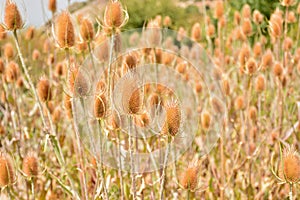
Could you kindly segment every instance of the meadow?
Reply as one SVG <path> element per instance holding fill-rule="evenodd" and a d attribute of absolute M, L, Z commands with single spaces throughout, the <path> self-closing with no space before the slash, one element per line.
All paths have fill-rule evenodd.
<path fill-rule="evenodd" d="M 66 199 L 82 200 L 95 199 L 151 199 L 221 199 L 299 199 L 300 165 L 300 45 L 300 2 L 296 0 L 281 0 L 271 5 L 269 16 L 253 4 L 242 3 L 240 11 L 229 1 L 197 1 L 200 7 L 194 7 L 185 13 L 175 9 L 188 1 L 161 1 L 164 6 L 158 15 L 141 18 L 142 8 L 138 11 L 132 10 L 133 1 L 108 0 L 105 5 L 93 5 L 98 12 L 79 12 L 57 9 L 56 0 L 47 0 L 47 7 L 53 17 L 41 27 L 28 26 L 23 6 L 31 6 L 27 2 L 22 6 L 12 0 L 6 0 L 2 7 L 0 26 L 0 199 L 34 199 L 43 200 Z M 145 13 L 149 13 L 154 8 L 145 6 Z M 163 12 L 169 8 L 172 16 Z"/>

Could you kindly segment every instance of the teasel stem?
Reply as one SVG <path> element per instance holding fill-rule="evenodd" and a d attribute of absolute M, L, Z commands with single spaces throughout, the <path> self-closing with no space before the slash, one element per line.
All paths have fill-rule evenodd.
<path fill-rule="evenodd" d="M 36 100 L 38 104 L 39 110 L 41 115 L 42 121 L 45 127 L 47 127 L 46 121 L 45 118 L 43 111 L 42 105 L 38 96 L 34 85 L 30 77 L 27 67 L 23 58 L 19 43 L 17 36 L 17 30 L 14 30 L 13 32 L 13 36 L 17 50 L 19 58 L 21 62 L 21 65 L 24 71 L 26 79 L 27 79 L 33 93 Z"/>
<path fill-rule="evenodd" d="M 14 196 L 11 191 L 10 186 L 7 187 L 7 192 L 10 199 L 10 200 L 14 200 L 15 199 Z"/>
<path fill-rule="evenodd" d="M 298 14 L 298 23 L 297 36 L 297 40 L 296 38 L 297 44 L 297 48 L 299 46 L 300 32 L 300 14 Z"/>
<path fill-rule="evenodd" d="M 131 117 L 133 116 L 129 116 L 129 145 L 130 161 L 131 172 L 132 186 L 133 199 L 136 200 L 137 198 L 136 187 L 135 170 L 133 154 L 133 141 L 132 141 L 133 139 L 131 135 L 132 131 L 131 133 L 132 120 Z"/>
<path fill-rule="evenodd" d="M 163 166 L 161 181 L 160 190 L 160 200 L 163 200 L 164 198 L 165 183 L 166 179 L 166 171 L 168 159 L 170 150 L 169 148 L 171 140 L 171 136 L 168 135 L 167 138 L 168 141 L 167 142 L 165 156 Z"/>
<path fill-rule="evenodd" d="M 100 161 L 99 165 L 100 169 L 100 176 L 103 182 L 103 189 L 105 197 L 105 199 L 109 200 L 108 199 L 108 193 L 107 191 L 105 179 L 103 165 L 103 148 L 102 133 L 101 129 L 102 125 L 102 121 L 100 120 L 98 120 L 100 133 L 99 132 L 100 146 Z"/>
<path fill-rule="evenodd" d="M 187 192 L 187 200 L 190 200 L 190 189 L 188 189 Z"/>
<path fill-rule="evenodd" d="M 111 71 L 112 69 L 112 58 L 113 54 L 114 40 L 114 31 L 113 31 L 111 36 L 110 49 L 109 61 L 108 76 L 108 95 L 111 102 L 112 102 L 112 77 L 113 79 Z"/>
<path fill-rule="evenodd" d="M 293 184 L 291 183 L 288 185 L 290 186 L 289 199 L 289 200 L 293 200 Z"/>
<path fill-rule="evenodd" d="M 286 6 L 285 11 L 285 20 L 284 35 L 284 40 L 285 40 L 287 36 L 288 26 L 287 28 L 288 23 L 287 19 L 288 21 L 288 6 Z M 285 51 L 283 51 L 283 66 L 285 69 L 286 65 L 285 52 Z"/>
<path fill-rule="evenodd" d="M 118 162 L 119 160 L 118 172 L 120 180 L 120 185 L 121 195 L 120 199 L 121 197 L 121 200 L 124 200 L 124 196 L 123 181 L 122 167 L 121 150 L 121 143 L 120 132 L 121 131 L 117 130 L 118 144 Z"/>
<path fill-rule="evenodd" d="M 34 186 L 34 179 L 32 176 L 30 179 L 31 190 L 32 194 L 32 198 L 35 199 L 35 192 L 34 189 L 35 191 Z"/>
<path fill-rule="evenodd" d="M 93 56 L 92 52 L 91 43 L 89 40 L 87 43 L 89 52 L 91 59 L 92 65 L 95 72 L 96 72 L 96 70 Z"/>

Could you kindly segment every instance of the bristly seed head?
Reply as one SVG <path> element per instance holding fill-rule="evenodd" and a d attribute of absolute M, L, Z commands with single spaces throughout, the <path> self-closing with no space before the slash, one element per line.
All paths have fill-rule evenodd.
<path fill-rule="evenodd" d="M 7 155 L 1 152 L 0 153 L 0 186 L 1 188 L 9 185 L 13 184 L 15 180 L 14 167 L 11 158 Z"/>
<path fill-rule="evenodd" d="M 16 4 L 16 3 L 11 0 L 6 0 L 5 9 L 4 19 L 4 23 L 7 29 L 7 30 L 14 31 L 18 29 L 22 28 L 23 24 L 21 15 Z"/>

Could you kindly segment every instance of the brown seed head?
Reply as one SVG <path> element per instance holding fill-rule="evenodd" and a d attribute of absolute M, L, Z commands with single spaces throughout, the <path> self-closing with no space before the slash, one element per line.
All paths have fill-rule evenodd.
<path fill-rule="evenodd" d="M 278 38 L 282 35 L 283 25 L 283 20 L 281 16 L 277 14 L 272 14 L 271 17 L 270 22 L 269 20 L 271 34 L 274 38 Z"/>
<path fill-rule="evenodd" d="M 245 20 L 246 18 L 249 19 L 251 18 L 251 7 L 247 4 L 245 4 L 242 9 L 242 15 Z"/>
<path fill-rule="evenodd" d="M 72 100 L 71 96 L 70 96 L 67 94 L 65 94 L 64 99 L 64 106 L 69 118 L 72 118 Z"/>
<path fill-rule="evenodd" d="M 255 83 L 255 88 L 256 92 L 260 92 L 259 93 L 265 90 L 265 86 L 266 82 L 265 84 L 265 79 L 264 75 L 259 75 L 256 80 Z"/>
<path fill-rule="evenodd" d="M 256 121 L 257 115 L 257 111 L 256 107 L 252 106 L 251 106 L 248 111 L 249 118 L 254 121 Z"/>
<path fill-rule="evenodd" d="M 40 52 L 36 49 L 35 49 L 32 54 L 32 59 L 33 61 L 37 61 L 40 57 Z"/>
<path fill-rule="evenodd" d="M 241 20 L 241 16 L 239 12 L 237 11 L 235 11 L 234 14 L 234 21 L 235 25 L 238 25 L 236 26 L 240 25 Z"/>
<path fill-rule="evenodd" d="M 223 1 L 220 0 L 216 2 L 215 5 L 215 17 L 218 19 L 222 18 L 224 13 L 224 6 Z"/>
<path fill-rule="evenodd" d="M 7 43 L 6 45 L 5 43 L 4 51 L 4 55 L 6 59 L 9 59 L 13 57 L 14 55 L 14 49 L 11 43 Z"/>
<path fill-rule="evenodd" d="M 184 189 L 188 189 L 193 191 L 193 190 L 197 189 L 199 176 L 199 167 L 197 166 L 193 167 L 188 167 L 184 173 L 181 179 L 180 183 Z"/>
<path fill-rule="evenodd" d="M 52 96 L 51 91 L 50 84 L 49 80 L 45 77 L 42 77 L 38 83 L 37 85 L 37 89 L 38 95 L 41 101 L 43 102 L 50 101 Z"/>
<path fill-rule="evenodd" d="M 275 76 L 280 77 L 283 73 L 283 68 L 281 63 L 277 62 L 274 66 L 273 68 L 273 72 Z"/>
<path fill-rule="evenodd" d="M 300 181 L 300 157 L 293 147 L 292 147 L 289 149 L 285 150 L 283 161 L 283 168 L 284 176 L 287 181 L 292 183 L 296 183 Z"/>
<path fill-rule="evenodd" d="M 295 15 L 295 12 L 291 11 L 288 13 L 288 15 L 287 22 L 290 23 L 294 23 L 298 20 L 297 19 Z"/>
<path fill-rule="evenodd" d="M 61 110 L 60 106 L 57 106 L 54 110 L 52 114 L 52 119 L 54 124 L 56 124 L 60 121 L 61 117 Z"/>
<path fill-rule="evenodd" d="M 125 57 L 125 62 L 128 68 L 131 69 L 135 68 L 137 65 L 137 59 L 135 55 L 132 55 L 130 54 Z"/>
<path fill-rule="evenodd" d="M 250 19 L 248 19 L 248 18 L 244 20 L 242 26 L 243 33 L 248 36 L 252 33 L 252 25 Z"/>
<path fill-rule="evenodd" d="M 21 15 L 16 4 L 16 3 L 11 0 L 6 0 L 4 18 L 4 23 L 8 31 L 9 30 L 11 31 L 22 28 L 23 24 Z"/>
<path fill-rule="evenodd" d="M 244 96 L 238 96 L 235 100 L 235 109 L 238 110 L 244 109 L 245 105 L 245 103 Z"/>
<path fill-rule="evenodd" d="M 179 106 L 177 102 L 169 102 L 165 107 L 166 116 L 165 119 L 164 124 L 162 129 L 162 133 L 168 135 L 174 136 L 179 132 L 181 119 L 181 112 Z"/>
<path fill-rule="evenodd" d="M 293 40 L 289 37 L 287 37 L 284 39 L 283 46 L 284 51 L 290 51 L 293 45 Z"/>
<path fill-rule="evenodd" d="M 257 64 L 254 58 L 250 58 L 247 62 L 246 64 L 246 68 L 245 68 L 247 73 L 250 75 L 253 75 L 257 70 Z"/>
<path fill-rule="evenodd" d="M 49 12 L 50 11 L 53 13 L 55 13 L 57 8 L 56 1 L 57 0 L 49 0 L 48 5 Z"/>
<path fill-rule="evenodd" d="M 106 7 L 104 15 L 104 23 L 107 27 L 114 28 L 120 28 L 124 22 L 123 8 L 121 2 L 117 1 L 113 1 L 115 2 L 110 2 Z"/>
<path fill-rule="evenodd" d="M 82 19 L 80 23 L 80 32 L 81 38 L 85 41 L 90 41 L 94 39 L 94 29 L 93 25 L 89 19 Z"/>
<path fill-rule="evenodd" d="M 27 177 L 31 177 L 39 175 L 38 174 L 38 160 L 36 156 L 32 153 L 27 154 L 23 161 L 23 167 L 22 169 L 24 173 Z"/>
<path fill-rule="evenodd" d="M 0 57 L 0 74 L 4 73 L 5 69 L 4 63 L 2 59 Z"/>
<path fill-rule="evenodd" d="M 201 125 L 204 130 L 208 130 L 210 126 L 211 122 L 211 116 L 209 112 L 205 111 L 203 111 L 201 115 Z"/>
<path fill-rule="evenodd" d="M 213 24 L 209 24 L 207 30 L 207 34 L 209 37 L 213 37 L 215 34 L 215 26 Z"/>
<path fill-rule="evenodd" d="M 32 40 L 34 36 L 34 27 L 29 27 L 26 33 L 25 38 L 27 40 Z"/>
<path fill-rule="evenodd" d="M 261 24 L 263 21 L 263 15 L 259 12 L 261 11 L 255 10 L 253 13 L 253 19 L 254 23 L 259 24 Z"/>
<path fill-rule="evenodd" d="M 13 82 L 17 80 L 19 75 L 19 68 L 18 64 L 13 61 L 11 61 L 6 68 L 5 73 L 5 78 L 8 83 L 9 83 Z"/>
<path fill-rule="evenodd" d="M 294 0 L 282 0 L 281 3 L 283 6 L 288 7 L 293 5 L 294 4 Z"/>
<path fill-rule="evenodd" d="M 269 67 L 272 67 L 273 65 L 273 53 L 269 50 L 267 50 L 265 54 L 264 54 L 262 58 L 262 62 L 261 64 L 263 69 L 265 69 Z"/>
<path fill-rule="evenodd" d="M 75 45 L 75 32 L 71 18 L 70 14 L 66 11 L 63 11 L 63 12 L 59 14 L 56 20 L 55 25 L 55 30 L 56 38 L 57 42 L 61 49 L 62 48 L 69 48 Z"/>
<path fill-rule="evenodd" d="M 257 58 L 261 56 L 262 52 L 262 46 L 260 42 L 259 42 L 255 43 L 255 44 L 253 48 L 253 53 L 255 58 Z"/>
<path fill-rule="evenodd" d="M 11 158 L 7 155 L 1 152 L 0 153 L 0 187 L 4 187 L 13 184 L 15 180 L 14 167 Z"/>
<path fill-rule="evenodd" d="M 101 118 L 105 117 L 107 109 L 107 101 L 104 93 L 102 93 L 100 94 L 95 97 L 94 104 L 94 116 L 99 119 L 100 118 Z"/>
<path fill-rule="evenodd" d="M 199 41 L 201 38 L 201 28 L 199 23 L 195 23 L 192 28 L 191 35 L 192 39 L 196 41 Z"/>

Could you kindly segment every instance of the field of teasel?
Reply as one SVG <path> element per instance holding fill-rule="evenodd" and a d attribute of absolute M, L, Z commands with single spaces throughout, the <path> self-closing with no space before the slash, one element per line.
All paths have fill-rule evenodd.
<path fill-rule="evenodd" d="M 110 0 L 97 13 L 70 13 L 68 9 L 58 11 L 56 0 L 46 0 L 52 19 L 42 28 L 27 26 L 25 7 L 30 6 L 28 2 L 20 5 L 12 0 L 6 0 L 1 9 L 0 44 L 0 199 L 37 199 L 41 200 L 66 199 L 84 200 L 93 199 L 179 199 L 300 199 L 299 185 L 300 179 L 300 44 L 300 3 L 295 0 L 279 0 L 269 18 L 245 3 L 240 11 L 232 9 L 228 1 L 209 1 L 209 7 L 200 10 L 198 21 L 185 27 L 176 27 L 172 18 L 162 13 L 150 20 L 146 15 L 144 26 L 130 31 L 125 26 L 133 17 L 128 12 L 126 1 Z"/>

